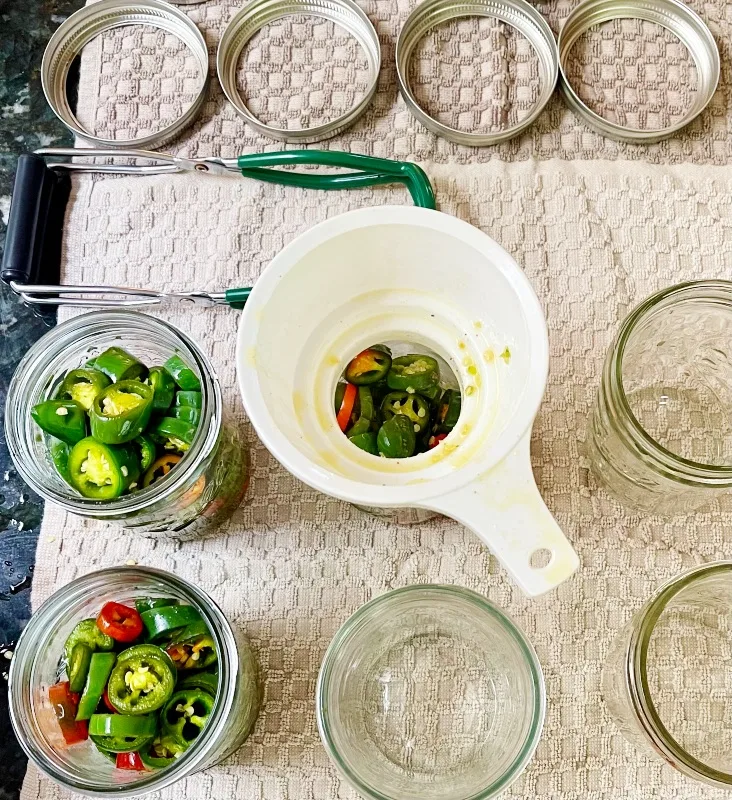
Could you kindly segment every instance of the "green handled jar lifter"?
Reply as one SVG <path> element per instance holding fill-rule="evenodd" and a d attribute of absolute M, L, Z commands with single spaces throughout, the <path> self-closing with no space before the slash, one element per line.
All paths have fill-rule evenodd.
<path fill-rule="evenodd" d="M 200 292 L 164 293 L 153 290 L 99 285 L 59 285 L 61 244 L 65 205 L 69 196 L 71 171 L 143 175 L 190 172 L 219 175 L 240 172 L 244 176 L 267 182 L 310 189 L 333 190 L 397 183 L 406 185 L 416 206 L 435 209 L 434 192 L 427 176 L 417 164 L 335 151 L 299 150 L 246 155 L 231 160 L 213 157 L 193 160 L 142 150 L 107 150 L 80 148 L 47 148 L 19 157 L 0 277 L 27 303 L 43 305 L 69 305 L 83 307 L 127 307 L 156 305 L 171 301 L 242 308 L 250 293 L 250 288 L 233 288 L 218 292 Z M 141 158 L 152 163 L 127 165 L 59 161 L 48 163 L 46 159 L 81 157 Z M 279 170 L 278 166 L 313 165 L 346 168 L 352 171 L 336 174 L 323 174 Z"/>

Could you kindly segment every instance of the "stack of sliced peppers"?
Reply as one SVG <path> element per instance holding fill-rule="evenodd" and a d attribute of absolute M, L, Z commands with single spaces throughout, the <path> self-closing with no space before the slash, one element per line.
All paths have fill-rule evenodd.
<path fill-rule="evenodd" d="M 337 383 L 334 401 L 337 422 L 340 428 L 354 445 L 371 454 L 389 458 L 406 458 L 436 447 L 444 440 L 457 424 L 461 408 L 461 395 L 458 390 L 441 387 L 440 382 L 440 369 L 437 361 L 429 355 L 412 354 L 392 359 L 390 350 L 384 345 L 375 345 L 358 354 L 349 362 L 344 373 L 345 381 Z"/>
<path fill-rule="evenodd" d="M 121 769 L 138 771 L 167 767 L 189 748 L 204 728 L 213 708 L 218 687 L 217 656 L 214 640 L 206 623 L 196 608 L 165 598 L 138 598 L 132 607 L 115 602 L 107 602 L 96 617 L 79 621 L 65 642 L 63 660 L 67 679 L 49 688 L 49 697 L 66 745 L 72 745 L 91 740 L 99 752 Z"/>
<path fill-rule="evenodd" d="M 31 410 L 32 417 L 46 434 L 51 458 L 61 477 L 85 497 L 98 500 L 109 500 L 150 485 L 168 473 L 181 459 L 193 441 L 201 415 L 202 399 L 200 380 L 178 355 L 173 355 L 164 365 L 149 368 L 121 348 L 112 347 L 86 363 L 84 367 L 68 371 L 53 398 L 37 404 Z"/>

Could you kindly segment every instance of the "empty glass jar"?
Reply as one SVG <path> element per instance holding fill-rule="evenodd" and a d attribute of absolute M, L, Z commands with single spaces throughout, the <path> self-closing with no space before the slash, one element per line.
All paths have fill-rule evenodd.
<path fill-rule="evenodd" d="M 696 510 L 732 489 L 732 281 L 700 281 L 678 285 L 658 292 L 634 309 L 624 322 L 606 358 L 598 393 L 589 421 L 587 433 L 587 453 L 597 480 L 622 502 L 649 512 L 670 515 Z"/>
<path fill-rule="evenodd" d="M 509 617 L 485 598 L 464 588 L 436 585 L 415 585 L 385 593 L 361 608 L 338 630 L 325 655 L 317 686 L 317 716 L 319 731 L 328 754 L 346 779 L 363 797 L 384 800 L 486 800 L 503 792 L 526 768 L 539 741 L 545 712 L 545 691 L 541 667 L 530 643 Z"/>
<path fill-rule="evenodd" d="M 727 789 L 732 788 L 732 616 L 732 562 L 718 562 L 698 567 L 668 582 L 646 604 L 620 633 L 611 647 L 602 675 L 603 695 L 609 711 L 625 736 L 642 749 L 661 757 L 688 777 Z"/>

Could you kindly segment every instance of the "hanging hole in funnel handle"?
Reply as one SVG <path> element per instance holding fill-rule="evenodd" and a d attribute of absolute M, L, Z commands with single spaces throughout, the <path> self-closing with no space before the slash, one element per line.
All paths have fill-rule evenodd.
<path fill-rule="evenodd" d="M 540 548 L 532 552 L 529 561 L 529 563 L 532 569 L 542 569 L 548 566 L 551 562 L 553 558 L 553 552 L 546 548 Z"/>

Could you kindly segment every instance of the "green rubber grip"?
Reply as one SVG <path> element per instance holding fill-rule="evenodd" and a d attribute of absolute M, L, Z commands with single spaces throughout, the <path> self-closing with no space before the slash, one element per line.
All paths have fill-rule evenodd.
<path fill-rule="evenodd" d="M 230 307 L 242 310 L 252 290 L 251 287 L 244 287 L 240 288 L 229 289 L 225 291 L 225 301 Z"/>
<path fill-rule="evenodd" d="M 429 178 L 417 164 L 336 151 L 298 150 L 245 155 L 238 157 L 238 166 L 244 176 L 268 182 L 297 187 L 324 190 L 335 190 L 396 183 L 402 183 L 407 187 L 416 206 L 435 209 L 435 197 Z M 280 170 L 275 168 L 292 165 L 315 165 L 348 168 L 356 171 L 343 174 L 314 174 Z"/>

